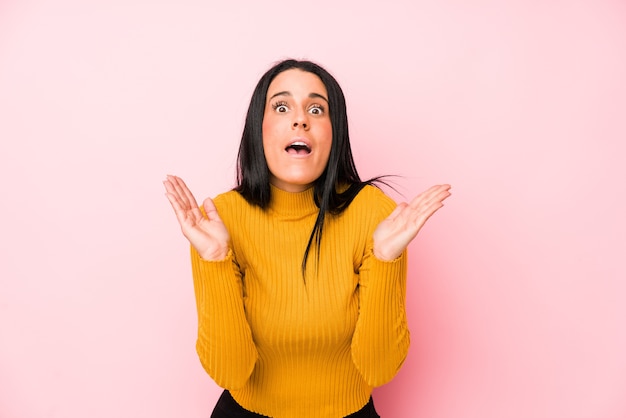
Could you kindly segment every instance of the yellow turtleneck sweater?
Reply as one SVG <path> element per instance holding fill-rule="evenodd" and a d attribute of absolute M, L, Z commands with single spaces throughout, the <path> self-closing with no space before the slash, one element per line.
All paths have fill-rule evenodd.
<path fill-rule="evenodd" d="M 391 213 L 396 204 L 375 187 L 366 186 L 340 216 L 326 216 L 318 263 L 314 244 L 307 265 L 306 278 L 302 276 L 301 261 L 319 209 L 314 205 L 312 188 L 300 193 L 288 193 L 272 187 L 270 206 L 265 210 L 249 204 L 237 192 L 229 191 L 214 199 L 219 214 L 231 235 L 231 250 L 225 261 L 204 261 L 192 248 L 192 266 L 198 314 L 198 338 L 196 347 L 202 365 L 218 385 L 229 390 L 236 401 L 246 409 L 271 417 L 282 418 L 345 417 L 366 405 L 373 387 L 387 383 L 395 376 L 407 354 L 409 342 L 405 305 L 406 287 L 406 252 L 395 261 L 385 262 L 377 259 L 372 253 L 372 234 L 379 223 Z"/>

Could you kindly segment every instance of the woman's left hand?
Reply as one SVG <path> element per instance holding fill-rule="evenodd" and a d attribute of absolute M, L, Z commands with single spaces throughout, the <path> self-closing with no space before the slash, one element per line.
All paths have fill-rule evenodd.
<path fill-rule="evenodd" d="M 399 204 L 391 214 L 379 224 L 373 235 L 373 251 L 375 256 L 381 260 L 390 261 L 395 259 L 400 256 L 414 238 L 425 223 L 435 212 L 443 206 L 443 200 L 450 196 L 450 184 L 435 185 L 417 196 L 408 204 L 404 202 Z"/>

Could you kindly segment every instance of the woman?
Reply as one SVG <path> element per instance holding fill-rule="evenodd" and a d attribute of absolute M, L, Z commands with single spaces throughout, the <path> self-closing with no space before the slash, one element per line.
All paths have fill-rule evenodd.
<path fill-rule="evenodd" d="M 351 153 L 344 96 L 336 80 L 322 67 L 307 61 L 286 60 L 273 67 L 260 79 L 251 99 L 238 156 L 238 185 L 234 190 L 204 201 L 202 210 L 181 178 L 169 175 L 165 181 L 166 195 L 172 205 L 185 237 L 190 241 L 199 328 L 196 348 L 204 368 L 224 391 L 211 417 L 377 417 L 371 397 L 372 388 L 389 382 L 401 367 L 410 346 L 405 307 L 406 281 L 406 248 L 426 221 L 450 194 L 450 185 L 434 186 L 408 203 L 396 205 L 369 181 L 360 181 Z"/>

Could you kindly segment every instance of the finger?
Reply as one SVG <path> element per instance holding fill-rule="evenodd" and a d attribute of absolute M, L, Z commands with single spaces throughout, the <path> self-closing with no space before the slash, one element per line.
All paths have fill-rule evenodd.
<path fill-rule="evenodd" d="M 205 211 L 207 218 L 212 221 L 216 220 L 221 222 L 221 218 L 220 218 L 216 207 L 214 203 L 211 198 L 206 198 L 203 203 L 203 207 Z"/>
<path fill-rule="evenodd" d="M 163 182 L 165 188 L 167 192 L 172 194 L 176 194 L 176 191 L 173 183 L 171 179 L 169 177 L 171 176 L 168 176 Z"/>
<path fill-rule="evenodd" d="M 413 212 L 411 219 L 412 222 L 420 227 L 438 210 L 443 207 L 443 203 L 439 201 L 434 201 L 428 205 L 420 208 L 420 209 Z"/>
<path fill-rule="evenodd" d="M 172 207 L 179 223 L 182 226 L 188 222 L 188 218 L 187 213 L 182 207 L 176 195 L 171 193 L 166 193 L 166 196 Z"/>
<path fill-rule="evenodd" d="M 163 181 L 163 183 L 168 193 L 169 193 L 175 196 L 181 205 L 185 203 L 180 200 L 181 193 L 180 189 L 177 184 L 176 177 L 171 175 L 167 175 L 166 180 Z"/>
<path fill-rule="evenodd" d="M 451 195 L 450 190 L 451 186 L 447 184 L 439 185 L 433 186 L 427 190 L 417 196 L 409 203 L 412 208 L 417 208 L 418 206 L 426 204 L 427 205 L 434 201 L 442 201 Z"/>
<path fill-rule="evenodd" d="M 168 175 L 168 178 L 172 184 L 176 194 L 183 208 L 190 209 L 193 207 L 192 201 L 190 201 L 185 190 L 187 187 L 184 182 L 180 178 L 176 176 Z"/>
<path fill-rule="evenodd" d="M 195 198 L 183 180 L 179 177 L 175 176 L 171 176 L 178 198 L 181 203 L 181 207 L 185 210 L 189 211 L 191 213 L 187 216 L 192 216 L 196 222 L 200 222 L 204 217 L 202 214 Z"/>
<path fill-rule="evenodd" d="M 426 222 L 433 214 L 444 206 L 441 201 L 433 201 L 428 205 L 424 206 L 419 209 L 414 211 L 412 214 L 410 222 L 412 222 L 414 228 L 417 232 L 423 227 Z"/>
<path fill-rule="evenodd" d="M 168 176 L 166 180 L 163 181 L 166 191 L 166 196 L 172 205 L 176 205 L 175 209 L 182 209 L 183 202 L 179 198 L 179 194 L 176 189 L 170 178 L 172 176 Z"/>
<path fill-rule="evenodd" d="M 183 178 L 177 178 L 185 196 L 187 200 L 192 206 L 193 207 L 198 207 L 197 201 L 193 195 L 190 190 L 182 179 Z"/>
<path fill-rule="evenodd" d="M 387 220 L 392 221 L 394 221 L 401 213 L 407 206 L 407 205 L 408 204 L 403 202 L 398 204 L 394 210 L 388 215 Z"/>
<path fill-rule="evenodd" d="M 428 201 L 442 192 L 446 192 L 450 189 L 450 185 L 436 185 L 431 187 L 425 191 L 416 196 L 411 203 L 413 205 L 422 201 Z"/>
<path fill-rule="evenodd" d="M 184 212 L 184 219 L 198 222 L 202 220 L 203 216 L 198 207 L 194 197 L 193 196 L 182 179 L 176 176 L 168 175 L 166 180 L 164 182 L 167 192 L 171 194 L 171 198 L 175 199 L 177 205 L 177 209 Z"/>
<path fill-rule="evenodd" d="M 180 197 L 181 197 L 180 191 L 176 186 L 175 181 L 168 179 L 164 181 L 163 181 L 166 191 L 166 193 L 171 194 L 177 201 L 181 207 L 186 203 L 182 201 Z"/>
<path fill-rule="evenodd" d="M 424 206 L 428 206 L 435 203 L 441 203 L 450 196 L 451 196 L 451 193 L 446 189 L 441 189 L 435 194 L 429 197 L 429 199 L 424 202 Z"/>
<path fill-rule="evenodd" d="M 415 202 L 411 202 L 412 206 L 409 208 L 411 209 L 410 220 L 416 227 L 421 228 L 426 221 L 438 210 L 443 206 L 443 201 L 451 195 L 449 191 L 450 187 L 449 185 L 443 185 L 437 188 L 438 190 L 434 191 L 435 194 L 423 196 L 419 199 L 414 199 Z"/>

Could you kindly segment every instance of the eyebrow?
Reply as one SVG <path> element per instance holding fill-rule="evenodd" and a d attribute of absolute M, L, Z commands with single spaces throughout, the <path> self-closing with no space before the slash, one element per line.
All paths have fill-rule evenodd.
<path fill-rule="evenodd" d="M 291 92 L 287 91 L 282 91 L 270 96 L 269 101 L 278 96 L 292 96 Z M 328 103 L 328 99 L 322 95 L 318 93 L 311 93 L 307 96 L 310 98 L 318 98 L 322 99 Z"/>

